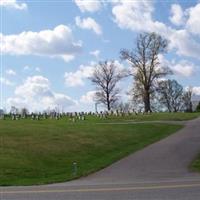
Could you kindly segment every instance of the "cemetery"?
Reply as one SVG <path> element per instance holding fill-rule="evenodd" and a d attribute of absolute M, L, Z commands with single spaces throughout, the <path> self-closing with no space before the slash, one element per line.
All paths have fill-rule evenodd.
<path fill-rule="evenodd" d="M 101 169 L 122 158 L 130 154 L 175 132 L 183 127 L 182 125 L 169 124 L 165 123 L 157 123 L 154 121 L 167 121 L 174 120 L 179 121 L 192 119 L 198 117 L 200 113 L 136 113 L 132 111 L 124 113 L 119 111 L 109 112 L 102 112 L 96 113 L 88 112 L 58 113 L 53 111 L 48 113 L 32 113 L 28 114 L 18 113 L 6 113 L 1 112 L 0 128 L 1 146 L 1 152 L 0 167 L 1 171 L 0 175 L 1 185 L 33 185 L 60 182 L 62 182 L 80 177 Z M 144 123 L 147 121 L 153 121 L 149 123 Z M 134 122 L 145 122 L 143 123 L 136 123 Z"/>
<path fill-rule="evenodd" d="M 85 121 L 89 122 L 93 121 L 98 122 L 102 122 L 102 120 L 105 122 L 109 122 L 122 120 L 122 121 L 126 120 L 143 121 L 148 120 L 146 121 L 163 120 L 170 120 L 168 121 L 175 120 L 179 121 L 184 120 L 189 120 L 194 118 L 195 117 L 199 116 L 199 112 L 178 112 L 174 113 L 162 112 L 153 112 L 155 113 L 147 112 L 139 112 L 132 110 L 125 111 L 121 110 L 117 110 L 94 112 L 58 112 L 54 110 L 52 110 L 48 112 L 44 111 L 45 112 L 33 112 L 29 113 L 27 109 L 26 113 L 23 112 L 23 108 L 21 112 L 17 111 L 13 112 L 12 110 L 8 113 L 6 113 L 5 113 L 4 109 L 0 110 L 0 119 L 5 120 L 33 120 L 37 121 L 44 120 L 59 120 L 64 119 L 68 122 L 76 122 Z"/>
<path fill-rule="evenodd" d="M 61 0 L 0 0 L 0 44 L 1 48 L 0 75 L 0 200 L 196 200 L 200 199 L 200 79 L 200 0 L 183 1 L 179 0 L 166 1 L 146 0 Z"/>

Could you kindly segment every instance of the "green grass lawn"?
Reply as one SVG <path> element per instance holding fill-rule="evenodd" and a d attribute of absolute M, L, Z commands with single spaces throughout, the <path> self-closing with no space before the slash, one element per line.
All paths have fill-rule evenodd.
<path fill-rule="evenodd" d="M 33 121 L 29 119 L 16 121 L 6 120 L 0 120 L 0 185 L 28 185 L 61 182 L 82 176 L 98 170 L 131 153 L 143 148 L 148 145 L 165 137 L 183 127 L 179 125 L 155 124 L 118 124 L 114 125 L 108 124 L 98 124 L 91 120 L 82 121 L 74 123 L 66 119 L 59 120 L 47 120 Z M 78 166 L 78 171 L 76 177 L 73 173 L 72 166 L 72 162 L 76 162 Z"/>

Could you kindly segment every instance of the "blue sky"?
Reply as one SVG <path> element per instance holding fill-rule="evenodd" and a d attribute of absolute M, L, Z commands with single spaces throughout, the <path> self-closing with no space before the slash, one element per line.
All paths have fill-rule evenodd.
<path fill-rule="evenodd" d="M 76 110 L 94 110 L 94 103 L 92 100 L 95 88 L 88 80 L 96 63 L 101 60 L 110 59 L 115 60 L 116 64 L 119 68 L 127 68 L 130 66 L 125 62 L 121 63 L 119 56 L 119 52 L 121 48 L 126 48 L 130 49 L 134 48 L 134 42 L 138 33 L 146 31 L 149 32 L 156 32 L 169 40 L 169 48 L 168 53 L 160 57 L 161 64 L 169 66 L 174 72 L 173 78 L 177 79 L 184 87 L 193 86 L 195 94 L 200 95 L 200 59 L 199 55 L 200 49 L 200 1 L 134 1 L 129 0 L 105 1 L 80 0 L 68 1 L 64 0 L 60 1 L 29 1 L 3 0 L 0 2 L 1 12 L 1 65 L 2 69 L 1 78 L 1 106 L 9 110 L 10 106 L 23 107 L 27 107 L 31 110 L 35 111 L 43 109 L 52 108 L 56 106 L 62 109 L 71 111 Z M 131 87 L 131 79 L 120 82 L 122 101 L 127 99 L 126 93 Z"/>

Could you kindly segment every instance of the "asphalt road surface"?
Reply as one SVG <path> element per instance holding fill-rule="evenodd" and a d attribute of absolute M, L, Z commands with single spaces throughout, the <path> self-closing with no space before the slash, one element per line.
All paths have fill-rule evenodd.
<path fill-rule="evenodd" d="M 40 186 L 16 187 L 0 187 L 0 199 L 3 200 L 200 200 L 200 176 L 198 173 L 190 172 L 188 167 L 192 161 L 200 151 L 200 118 L 187 122 L 185 122 L 185 127 L 176 133 L 129 156 L 100 171 L 78 180 L 65 183 Z"/>

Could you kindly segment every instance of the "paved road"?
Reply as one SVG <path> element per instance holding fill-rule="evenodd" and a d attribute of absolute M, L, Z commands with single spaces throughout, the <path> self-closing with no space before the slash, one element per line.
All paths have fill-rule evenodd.
<path fill-rule="evenodd" d="M 54 184 L 45 186 L 23 187 L 0 187 L 0 200 L 6 200 L 66 200 L 110 200 L 114 199 L 127 200 L 131 199 L 138 200 L 173 200 L 200 200 L 200 175 L 189 171 L 188 166 L 195 157 L 200 151 L 200 118 L 191 121 L 185 122 L 185 128 L 172 135 L 133 154 L 98 172 L 78 180 L 60 184 Z"/>

